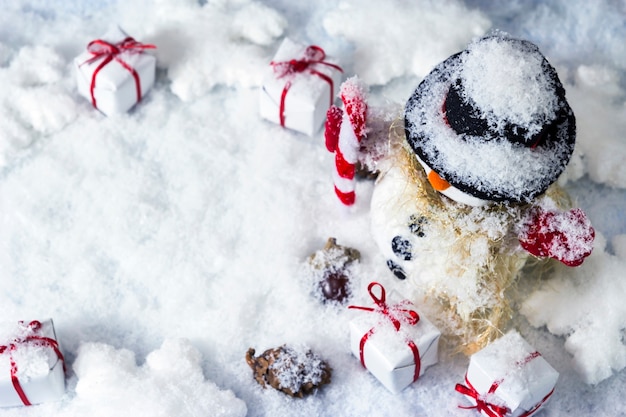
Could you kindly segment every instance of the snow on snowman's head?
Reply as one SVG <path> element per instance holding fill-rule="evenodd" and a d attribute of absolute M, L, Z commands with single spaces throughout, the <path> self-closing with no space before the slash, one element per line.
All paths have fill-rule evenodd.
<path fill-rule="evenodd" d="M 481 205 L 490 202 L 528 202 L 545 191 L 562 173 L 570 159 L 575 143 L 575 117 L 565 98 L 565 92 L 556 72 L 534 44 L 499 34 L 479 39 L 469 45 L 467 49 L 450 57 L 436 67 L 420 84 L 409 99 L 405 108 L 405 129 L 408 142 L 439 192 L 457 201 L 472 205 Z"/>

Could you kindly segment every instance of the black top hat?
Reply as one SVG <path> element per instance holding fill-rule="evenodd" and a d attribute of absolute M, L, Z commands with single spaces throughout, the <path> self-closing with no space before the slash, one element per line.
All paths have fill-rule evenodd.
<path fill-rule="evenodd" d="M 496 34 L 471 43 L 467 49 L 450 57 L 438 65 L 422 81 L 407 102 L 405 109 L 405 129 L 408 142 L 420 160 L 456 188 L 479 199 L 500 202 L 527 202 L 544 192 L 560 175 L 568 163 L 574 148 L 576 128 L 574 115 L 565 98 L 565 92 L 556 72 L 533 43 Z"/>

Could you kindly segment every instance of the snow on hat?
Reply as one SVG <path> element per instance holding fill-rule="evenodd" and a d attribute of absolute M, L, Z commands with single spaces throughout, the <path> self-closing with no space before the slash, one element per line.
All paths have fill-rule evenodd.
<path fill-rule="evenodd" d="M 575 145 L 575 117 L 565 98 L 565 92 L 556 72 L 534 44 L 499 34 L 482 38 L 470 44 L 467 49 L 448 58 L 433 69 L 419 85 L 407 102 L 405 109 L 405 129 L 408 142 L 422 164 L 433 170 L 444 180 L 461 191 L 478 199 L 499 202 L 527 202 L 544 192 L 562 173 L 569 161 Z"/>

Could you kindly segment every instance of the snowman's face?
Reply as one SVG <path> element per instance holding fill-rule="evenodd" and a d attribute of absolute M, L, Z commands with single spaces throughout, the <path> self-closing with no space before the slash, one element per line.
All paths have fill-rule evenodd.
<path fill-rule="evenodd" d="M 439 174 L 433 170 L 418 157 L 416 157 L 424 169 L 430 184 L 431 184 L 434 189 L 447 197 L 459 203 L 475 206 L 483 206 L 489 204 L 489 200 L 483 200 L 462 191 L 449 183 L 439 176 Z"/>

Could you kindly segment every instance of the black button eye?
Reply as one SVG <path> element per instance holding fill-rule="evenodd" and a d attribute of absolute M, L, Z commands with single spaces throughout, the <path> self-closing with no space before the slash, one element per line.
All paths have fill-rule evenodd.
<path fill-rule="evenodd" d="M 425 228 L 428 223 L 428 219 L 425 216 L 411 215 L 409 219 L 409 223 L 408 225 L 410 232 L 418 237 L 425 237 Z"/>
<path fill-rule="evenodd" d="M 391 244 L 392 250 L 399 258 L 406 261 L 410 261 L 412 258 L 412 245 L 410 241 L 400 236 L 395 236 L 392 240 Z"/>
<path fill-rule="evenodd" d="M 406 274 L 403 268 L 391 260 L 387 260 L 386 264 L 391 271 L 398 279 L 402 280 L 406 279 Z"/>

